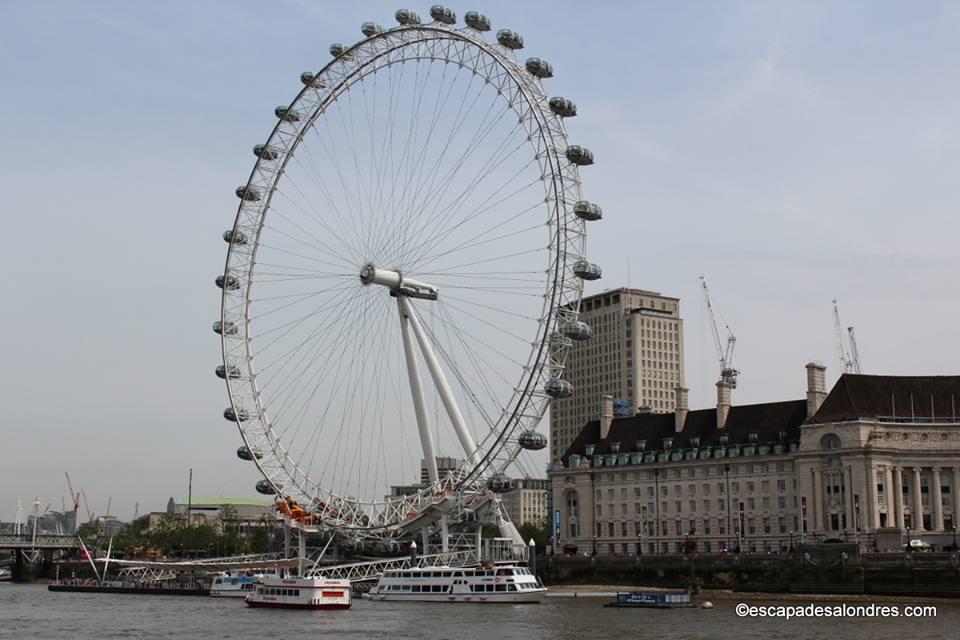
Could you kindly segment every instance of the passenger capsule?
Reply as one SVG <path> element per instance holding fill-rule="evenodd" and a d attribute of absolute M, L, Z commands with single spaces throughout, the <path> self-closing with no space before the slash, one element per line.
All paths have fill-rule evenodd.
<path fill-rule="evenodd" d="M 518 439 L 519 446 L 526 450 L 540 450 L 546 447 L 547 443 L 547 437 L 543 434 L 533 430 L 529 430 L 521 433 Z"/>
<path fill-rule="evenodd" d="M 240 289 L 240 281 L 234 276 L 230 275 L 226 276 L 220 275 L 215 278 L 215 283 L 218 288 L 234 291 Z"/>
<path fill-rule="evenodd" d="M 262 454 L 258 451 L 252 451 L 245 445 L 238 448 L 236 452 L 238 458 L 243 460 L 250 461 L 262 458 Z"/>
<path fill-rule="evenodd" d="M 572 145 L 566 149 L 565 155 L 570 162 L 579 166 L 592 165 L 594 161 L 593 155 L 591 151 L 585 147 L 577 145 Z"/>
<path fill-rule="evenodd" d="M 250 416 L 248 411 L 245 409 L 236 410 L 232 407 L 228 407 L 223 412 L 224 418 L 232 422 L 243 422 L 249 420 Z"/>
<path fill-rule="evenodd" d="M 329 52 L 332 57 L 337 58 L 344 54 L 347 49 L 347 46 L 341 43 L 333 43 L 329 48 Z"/>
<path fill-rule="evenodd" d="M 491 25 L 490 21 L 486 16 L 475 11 L 468 11 L 464 16 L 465 23 L 471 28 L 475 30 L 484 32 L 491 30 Z"/>
<path fill-rule="evenodd" d="M 400 9 L 396 11 L 395 16 L 396 21 L 401 25 L 417 25 L 421 24 L 420 18 L 418 14 L 408 9 Z"/>
<path fill-rule="evenodd" d="M 574 389 L 572 384 L 568 381 L 563 379 L 549 379 L 544 386 L 544 391 L 550 396 L 554 398 L 563 398 L 570 397 L 573 393 Z"/>
<path fill-rule="evenodd" d="M 508 29 L 502 29 L 497 32 L 496 39 L 504 47 L 514 50 L 518 50 L 524 48 L 524 42 L 522 37 L 520 34 Z"/>
<path fill-rule="evenodd" d="M 574 212 L 577 217 L 587 221 L 596 221 L 602 219 L 602 209 L 600 206 L 588 201 L 577 201 L 574 205 Z"/>
<path fill-rule="evenodd" d="M 247 237 L 242 231 L 231 229 L 224 232 L 222 238 L 223 236 L 224 241 L 230 244 L 243 245 L 247 244 Z"/>
<path fill-rule="evenodd" d="M 433 5 L 430 9 L 430 14 L 434 21 L 450 25 L 456 23 L 456 16 L 453 10 L 442 5 Z"/>
<path fill-rule="evenodd" d="M 275 495 L 280 487 L 279 486 L 275 489 L 273 485 L 266 480 L 259 480 L 255 486 L 255 490 L 259 493 L 265 495 Z"/>
<path fill-rule="evenodd" d="M 601 268 L 597 265 L 584 260 L 578 260 L 573 267 L 573 271 L 576 276 L 584 280 L 597 280 L 601 278 L 602 274 Z"/>
<path fill-rule="evenodd" d="M 371 37 L 381 33 L 385 31 L 384 27 L 376 23 L 371 21 L 367 21 L 362 24 L 361 29 L 362 34 L 367 37 Z"/>
<path fill-rule="evenodd" d="M 218 378 L 224 379 L 231 378 L 231 379 L 240 377 L 241 373 L 239 367 L 235 365 L 230 365 L 228 369 L 225 365 L 221 365 L 215 368 L 215 373 Z"/>
<path fill-rule="evenodd" d="M 487 485 L 490 490 L 495 493 L 506 493 L 512 491 L 514 488 L 511 479 L 503 473 L 497 473 L 488 480 Z"/>
<path fill-rule="evenodd" d="M 266 160 L 275 160 L 279 157 L 279 153 L 275 148 L 262 144 L 258 144 L 253 147 L 253 154 L 259 158 Z"/>
<path fill-rule="evenodd" d="M 261 200 L 261 194 L 257 189 L 247 186 L 240 186 L 235 189 L 236 196 L 243 200 L 255 202 Z"/>
<path fill-rule="evenodd" d="M 236 335 L 238 331 L 235 323 L 229 321 L 225 322 L 219 321 L 213 322 L 213 331 L 218 334 L 223 335 Z"/>
<path fill-rule="evenodd" d="M 533 57 L 526 60 L 525 66 L 528 72 L 532 75 L 541 79 L 553 77 L 553 69 L 550 63 L 537 57 Z"/>
<path fill-rule="evenodd" d="M 300 121 L 300 114 L 286 106 L 281 105 L 281 106 L 276 107 L 275 112 L 276 117 L 284 121 L 294 123 Z"/>
<path fill-rule="evenodd" d="M 549 107 L 552 112 L 558 116 L 563 118 L 577 116 L 577 110 L 574 102 L 564 97 L 552 97 L 549 101 Z"/>
<path fill-rule="evenodd" d="M 568 321 L 561 325 L 560 330 L 561 334 L 571 339 L 581 341 L 589 339 L 592 335 L 592 331 L 589 325 L 581 321 Z"/>

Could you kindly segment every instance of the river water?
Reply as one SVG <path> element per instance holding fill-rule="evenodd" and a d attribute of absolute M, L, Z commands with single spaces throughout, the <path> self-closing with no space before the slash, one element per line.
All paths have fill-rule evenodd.
<path fill-rule="evenodd" d="M 0 584 L 0 638 L 63 640 L 122 638 L 204 639 L 279 638 L 284 640 L 326 638 L 464 640 L 484 639 L 563 640 L 571 639 L 644 638 L 767 640 L 778 637 L 832 640 L 878 640 L 888 638 L 956 639 L 960 628 L 960 602 L 943 600 L 875 599 L 750 598 L 732 594 L 708 596 L 716 606 L 713 610 L 691 609 L 657 610 L 602 608 L 603 598 L 548 598 L 542 605 L 510 605 L 387 603 L 355 599 L 353 607 L 345 611 L 275 611 L 249 608 L 240 600 L 199 597 L 50 593 L 44 585 Z M 801 606 L 830 603 L 898 605 L 933 604 L 938 608 L 936 617 L 912 618 L 867 617 L 799 619 L 737 617 L 736 604 Z"/>

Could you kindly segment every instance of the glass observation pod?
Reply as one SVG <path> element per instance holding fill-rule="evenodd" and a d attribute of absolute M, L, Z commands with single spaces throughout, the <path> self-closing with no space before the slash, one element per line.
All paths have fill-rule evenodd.
<path fill-rule="evenodd" d="M 503 46 L 512 50 L 518 50 L 524 48 L 524 41 L 521 35 L 509 29 L 502 29 L 497 32 L 496 39 Z"/>
<path fill-rule="evenodd" d="M 274 112 L 277 118 L 283 121 L 294 123 L 299 121 L 301 119 L 299 113 L 291 109 L 287 106 L 282 105 L 277 107 L 276 107 Z"/>
<path fill-rule="evenodd" d="M 420 18 L 418 14 L 408 9 L 400 9 L 396 11 L 395 16 L 396 21 L 401 25 L 417 25 L 421 24 Z"/>
<path fill-rule="evenodd" d="M 574 102 L 566 98 L 557 96 L 549 99 L 549 107 L 554 114 L 562 118 L 577 116 L 577 110 Z"/>
<path fill-rule="evenodd" d="M 259 493 L 265 495 L 275 495 L 278 491 L 266 480 L 259 480 L 255 486 L 255 490 Z"/>
<path fill-rule="evenodd" d="M 560 329 L 561 334 L 571 339 L 580 341 L 589 339 L 592 335 L 592 331 L 589 325 L 581 321 L 578 320 L 574 321 L 569 321 L 563 324 Z"/>
<path fill-rule="evenodd" d="M 236 453 L 238 458 L 247 461 L 251 461 L 255 458 L 259 459 L 262 458 L 262 454 L 258 451 L 255 452 L 250 450 L 245 444 L 237 449 Z"/>
<path fill-rule="evenodd" d="M 563 379 L 549 379 L 544 386 L 544 391 L 550 396 L 554 398 L 563 398 L 570 397 L 573 393 L 574 389 L 572 383 Z"/>
<path fill-rule="evenodd" d="M 574 205 L 574 212 L 577 217 L 587 221 L 596 221 L 602 219 L 602 209 L 600 206 L 588 201 L 577 201 Z"/>
<path fill-rule="evenodd" d="M 526 450 L 540 450 L 546 447 L 547 443 L 547 437 L 543 434 L 533 430 L 529 430 L 521 433 L 518 439 L 519 446 Z"/>
<path fill-rule="evenodd" d="M 222 236 L 224 241 L 230 244 L 242 245 L 246 245 L 248 240 L 246 235 L 240 231 L 231 229 L 224 232 Z"/>
<path fill-rule="evenodd" d="M 525 64 L 526 70 L 532 75 L 541 79 L 553 77 L 553 69 L 551 63 L 536 57 L 530 57 Z"/>
<path fill-rule="evenodd" d="M 435 21 L 450 25 L 454 24 L 456 21 L 456 16 L 453 10 L 442 5 L 433 5 L 430 9 L 430 15 Z"/>
<path fill-rule="evenodd" d="M 329 48 L 329 52 L 332 57 L 337 58 L 344 54 L 347 50 L 347 46 L 341 43 L 333 43 Z"/>
<path fill-rule="evenodd" d="M 362 24 L 361 29 L 362 34 L 367 37 L 371 37 L 381 33 L 385 31 L 384 27 L 376 23 L 371 21 L 367 21 Z"/>
<path fill-rule="evenodd" d="M 218 378 L 225 379 L 228 377 L 232 379 L 240 377 L 241 373 L 239 367 L 235 365 L 230 365 L 228 369 L 225 365 L 220 365 L 215 368 L 215 373 Z"/>
<path fill-rule="evenodd" d="M 215 278 L 215 283 L 218 288 L 229 290 L 238 290 L 240 287 L 240 281 L 234 276 L 230 275 L 226 276 L 220 275 Z"/>
<path fill-rule="evenodd" d="M 266 160 L 276 160 L 280 154 L 276 149 L 263 144 L 258 144 L 253 147 L 253 152 L 256 157 Z"/>
<path fill-rule="evenodd" d="M 513 487 L 511 478 L 506 475 L 501 473 L 497 473 L 488 480 L 487 485 L 490 490 L 495 493 L 506 493 L 512 491 L 514 487 Z"/>
<path fill-rule="evenodd" d="M 601 278 L 602 274 L 602 269 L 597 265 L 584 260 L 578 260 L 573 267 L 574 274 L 578 277 L 584 280 L 596 280 Z"/>
<path fill-rule="evenodd" d="M 255 188 L 244 185 L 236 188 L 235 193 L 241 200 L 248 201 L 258 201 L 262 198 L 260 192 Z"/>
<path fill-rule="evenodd" d="M 475 11 L 469 11 L 465 14 L 464 19 L 465 23 L 471 28 L 478 31 L 489 31 L 491 28 L 490 20 L 486 16 Z"/>
<path fill-rule="evenodd" d="M 220 335 L 233 335 L 237 334 L 237 328 L 234 322 L 228 321 L 226 322 L 218 321 L 213 322 L 213 331 Z"/>
<path fill-rule="evenodd" d="M 565 155 L 570 162 L 579 166 L 591 165 L 594 161 L 593 154 L 588 148 L 577 145 L 572 145 L 566 149 Z"/>
<path fill-rule="evenodd" d="M 224 418 L 232 422 L 243 422 L 249 420 L 250 416 L 249 412 L 245 409 L 240 409 L 236 412 L 233 407 L 228 407 L 223 412 Z"/>
<path fill-rule="evenodd" d="M 326 86 L 323 82 L 316 78 L 315 74 L 309 71 L 301 73 L 300 78 L 301 82 L 306 86 L 310 87 L 319 88 Z"/>

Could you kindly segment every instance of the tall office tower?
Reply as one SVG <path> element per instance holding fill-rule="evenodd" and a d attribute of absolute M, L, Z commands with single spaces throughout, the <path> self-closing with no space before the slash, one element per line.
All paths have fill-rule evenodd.
<path fill-rule="evenodd" d="M 621 288 L 583 298 L 580 319 L 592 328 L 592 339 L 584 341 L 575 341 L 563 376 L 575 387 L 572 397 L 553 401 L 550 410 L 550 434 L 551 462 L 560 458 L 586 422 L 598 418 L 602 396 L 609 395 L 614 397 L 613 412 L 618 418 L 641 412 L 672 412 L 676 407 L 676 387 L 684 387 L 683 324 L 679 310 L 679 299 L 644 290 Z"/>

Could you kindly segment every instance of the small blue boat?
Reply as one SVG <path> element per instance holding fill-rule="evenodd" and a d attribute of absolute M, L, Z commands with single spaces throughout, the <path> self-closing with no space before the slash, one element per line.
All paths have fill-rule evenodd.
<path fill-rule="evenodd" d="M 690 601 L 690 595 L 685 592 L 617 592 L 615 601 L 604 604 L 604 607 L 617 608 L 647 608 L 660 609 L 683 608 L 694 608 L 698 606 Z"/>

